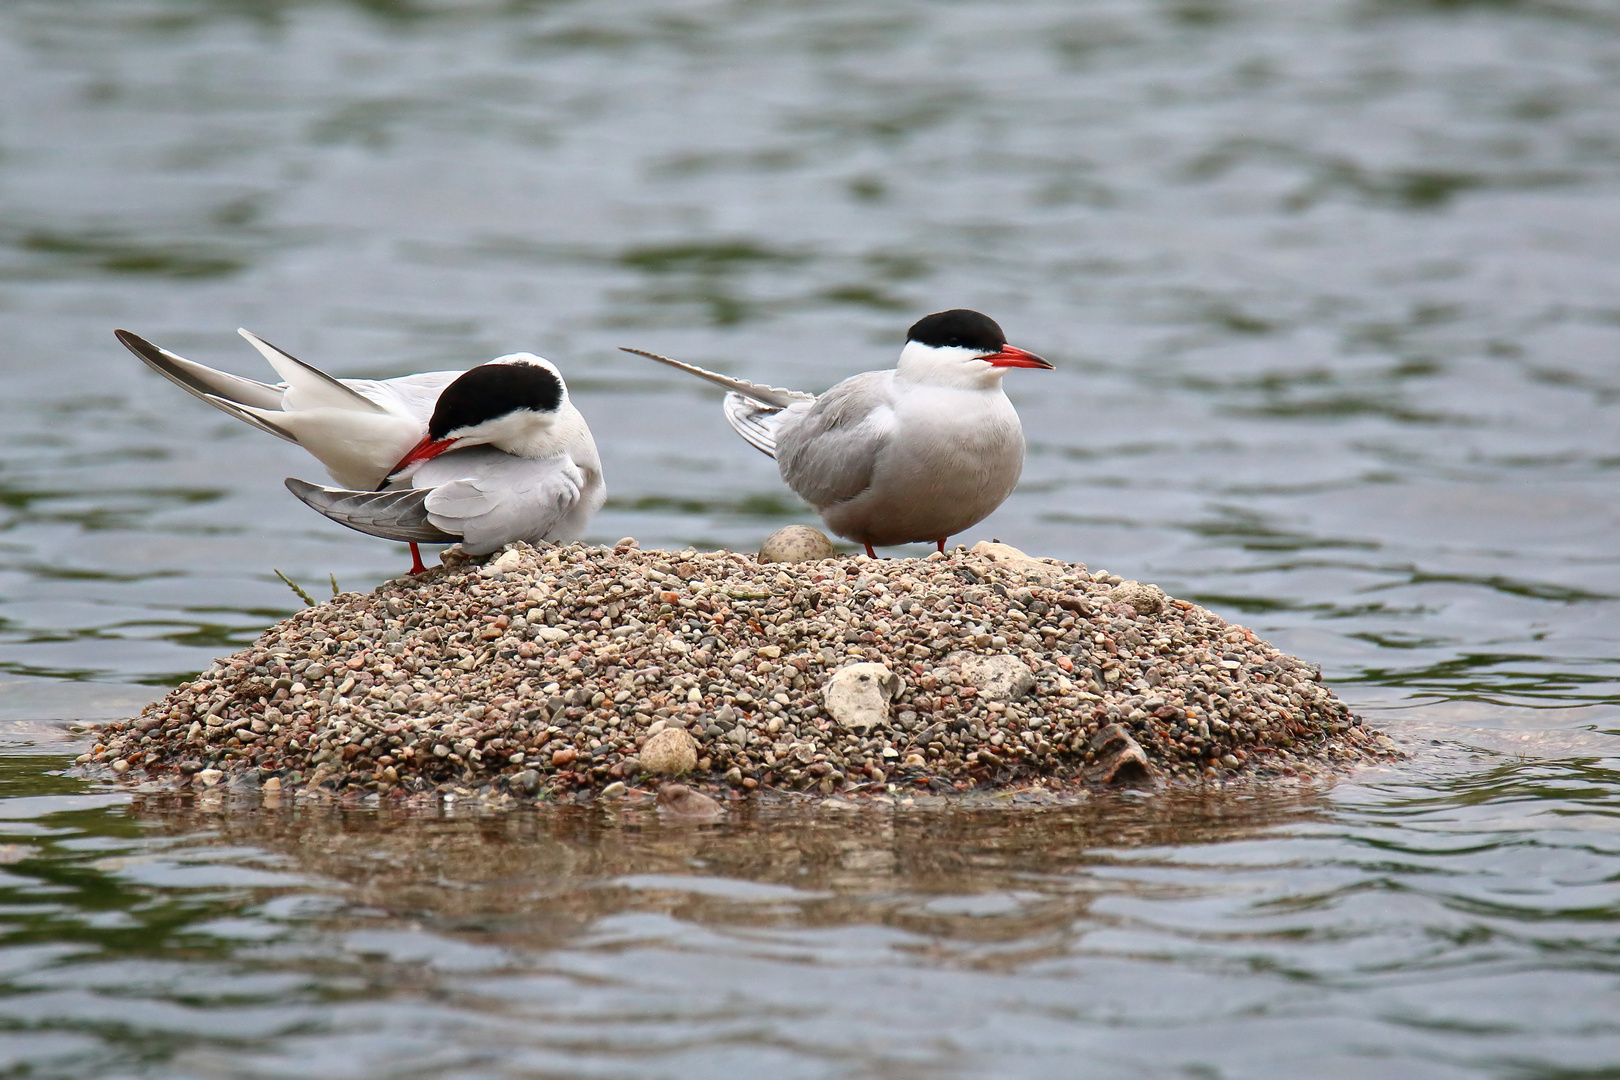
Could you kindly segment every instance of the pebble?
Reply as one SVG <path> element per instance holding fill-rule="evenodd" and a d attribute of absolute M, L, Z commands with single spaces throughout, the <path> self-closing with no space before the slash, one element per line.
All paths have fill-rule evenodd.
<path fill-rule="evenodd" d="M 1035 680 L 1028 666 L 1016 657 L 1006 654 L 990 656 L 979 656 L 972 653 L 958 652 L 947 658 L 947 662 L 955 665 L 965 679 L 987 699 L 1001 701 L 1011 701 L 1024 697 L 1035 687 Z"/>
<path fill-rule="evenodd" d="M 686 785 L 678 783 L 666 783 L 659 788 L 656 798 L 656 808 L 661 815 L 667 818 L 691 822 L 715 821 L 722 817 L 724 812 L 720 804 L 710 796 L 693 790 Z"/>
<path fill-rule="evenodd" d="M 1102 730 L 1092 739 L 1088 756 L 1092 761 L 1087 770 L 1088 779 L 1101 784 L 1116 785 L 1121 784 L 1138 785 L 1151 781 L 1153 769 L 1141 746 L 1122 725 L 1112 724 Z"/>
<path fill-rule="evenodd" d="M 898 697 L 904 689 L 904 681 L 884 663 L 859 662 L 841 667 L 830 676 L 823 692 L 823 702 L 828 713 L 841 727 L 865 735 L 874 727 L 888 726 L 891 699 Z"/>
<path fill-rule="evenodd" d="M 1152 615 L 1162 611 L 1168 598 L 1164 592 L 1156 586 L 1133 581 L 1125 581 L 1112 587 L 1109 592 L 1109 600 L 1116 604 L 1128 604 L 1140 615 Z"/>
<path fill-rule="evenodd" d="M 992 543 L 920 559 L 869 559 L 863 555 L 800 563 L 764 563 L 739 553 L 642 550 L 625 541 L 614 547 L 512 545 L 483 565 L 447 554 L 443 568 L 305 608 L 127 720 L 105 724 L 79 775 L 107 776 L 122 761 L 125 781 L 207 786 L 250 774 L 311 798 L 419 794 L 560 799 L 634 784 L 641 773 L 720 791 L 801 793 L 818 799 L 855 793 L 937 795 L 1041 785 L 1231 781 L 1332 774 L 1397 752 L 1320 683 L 1320 671 L 1206 610 L 1148 585 Z M 866 709 L 871 722 L 847 721 L 835 685 L 861 664 L 887 690 Z"/>
<path fill-rule="evenodd" d="M 698 764 L 697 742 L 682 728 L 664 728 L 651 736 L 642 747 L 639 756 L 642 769 L 655 775 L 679 775 L 692 771 Z"/>

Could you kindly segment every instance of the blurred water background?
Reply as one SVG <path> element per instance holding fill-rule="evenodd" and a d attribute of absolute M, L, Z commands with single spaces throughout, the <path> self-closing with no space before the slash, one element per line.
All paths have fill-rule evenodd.
<path fill-rule="evenodd" d="M 1620 1076 L 1620 564 L 1620 9 L 1600 0 L 816 0 L 9 0 L 0 11 L 0 707 L 0 1076 L 1362 1077 L 1611 1080 Z M 404 549 L 332 526 L 292 501 L 280 479 L 322 476 L 303 453 L 208 409 L 142 368 L 110 335 L 120 325 L 201 362 L 262 377 L 239 324 L 337 375 L 397 375 L 531 349 L 558 361 L 601 444 L 611 497 L 591 539 L 749 549 L 780 524 L 815 520 L 720 418 L 715 394 L 615 348 L 645 347 L 764 382 L 813 390 L 892 361 L 911 320 L 950 305 L 980 308 L 1060 369 L 1008 377 L 1031 447 L 1021 490 L 973 534 L 1163 585 L 1304 656 L 1412 756 L 1328 791 L 1100 797 L 1084 808 L 755 815 L 695 830 L 601 808 L 487 817 L 235 806 L 94 791 L 54 773 L 77 747 L 61 722 L 124 713 L 243 643 L 299 603 L 272 573 L 366 589 L 405 568 Z"/>

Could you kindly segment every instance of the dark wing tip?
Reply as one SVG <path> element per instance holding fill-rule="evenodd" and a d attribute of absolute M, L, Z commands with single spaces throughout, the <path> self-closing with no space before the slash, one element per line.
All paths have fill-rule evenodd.
<path fill-rule="evenodd" d="M 145 356 L 151 354 L 161 354 L 161 350 L 150 342 L 136 334 L 127 330 L 119 328 L 113 331 L 115 338 L 128 349 L 139 356 Z"/>
<path fill-rule="evenodd" d="M 288 477 L 283 483 L 295 497 L 330 520 L 368 535 L 401 542 L 434 543 L 455 543 L 462 539 L 459 535 L 446 532 L 430 523 L 422 504 L 429 492 L 418 489 L 404 489 L 382 492 L 362 492 L 323 486 Z"/>

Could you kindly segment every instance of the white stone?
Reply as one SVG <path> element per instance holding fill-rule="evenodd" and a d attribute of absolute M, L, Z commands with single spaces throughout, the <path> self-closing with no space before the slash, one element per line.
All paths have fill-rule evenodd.
<path fill-rule="evenodd" d="M 223 774 L 220 769 L 208 768 L 197 772 L 194 776 L 194 782 L 205 787 L 211 787 L 216 785 L 221 781 Z"/>
<path fill-rule="evenodd" d="M 523 564 L 522 553 L 516 548 L 508 550 L 478 571 L 480 578 L 492 578 L 521 569 Z"/>
<path fill-rule="evenodd" d="M 823 690 L 823 703 L 828 712 L 840 726 L 861 733 L 889 723 L 889 703 L 903 692 L 904 684 L 899 676 L 882 663 L 862 662 L 844 666 L 831 676 Z"/>
<path fill-rule="evenodd" d="M 1037 559 L 1010 545 L 981 541 L 972 546 L 969 553 L 987 558 L 1014 571 L 1038 577 L 1047 582 L 1054 581 L 1063 575 L 1063 566 Z"/>
<path fill-rule="evenodd" d="M 984 656 L 975 653 L 957 652 L 947 657 L 947 663 L 956 666 L 967 681 L 979 690 L 983 698 L 996 701 L 1011 701 L 1026 696 L 1034 686 L 1034 678 L 1027 665 L 1017 657 L 1007 654 Z"/>

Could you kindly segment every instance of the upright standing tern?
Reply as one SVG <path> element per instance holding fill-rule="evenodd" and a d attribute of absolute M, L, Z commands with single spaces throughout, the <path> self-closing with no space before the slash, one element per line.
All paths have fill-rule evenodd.
<path fill-rule="evenodd" d="M 570 401 L 562 377 L 552 362 L 528 353 L 508 354 L 464 372 L 438 371 L 384 380 L 339 380 L 287 354 L 245 330 L 238 330 L 284 378 L 280 385 L 270 385 L 208 368 L 162 349 L 127 331 L 117 330 L 117 338 L 149 366 L 195 396 L 260 429 L 300 445 L 322 462 L 342 488 L 328 488 L 294 479 L 285 482 L 294 495 L 324 515 L 357 531 L 410 544 L 414 573 L 424 572 L 418 543 L 460 543 L 469 554 L 487 554 L 512 541 L 569 541 L 582 534 L 590 517 L 606 500 L 597 449 L 585 420 Z"/>
<path fill-rule="evenodd" d="M 957 309 L 926 316 L 910 328 L 896 369 L 855 375 L 819 396 L 754 384 L 641 350 L 625 350 L 668 364 L 727 389 L 723 410 L 732 427 L 753 446 L 777 460 L 782 480 L 817 511 L 836 534 L 864 545 L 869 556 L 875 557 L 874 546 L 933 541 L 942 552 L 949 537 L 982 521 L 1012 493 L 1020 476 L 1026 446 L 1020 422 L 1000 383 L 1008 368 L 1053 368 L 1041 357 L 1010 345 L 998 324 L 979 312 Z"/>

